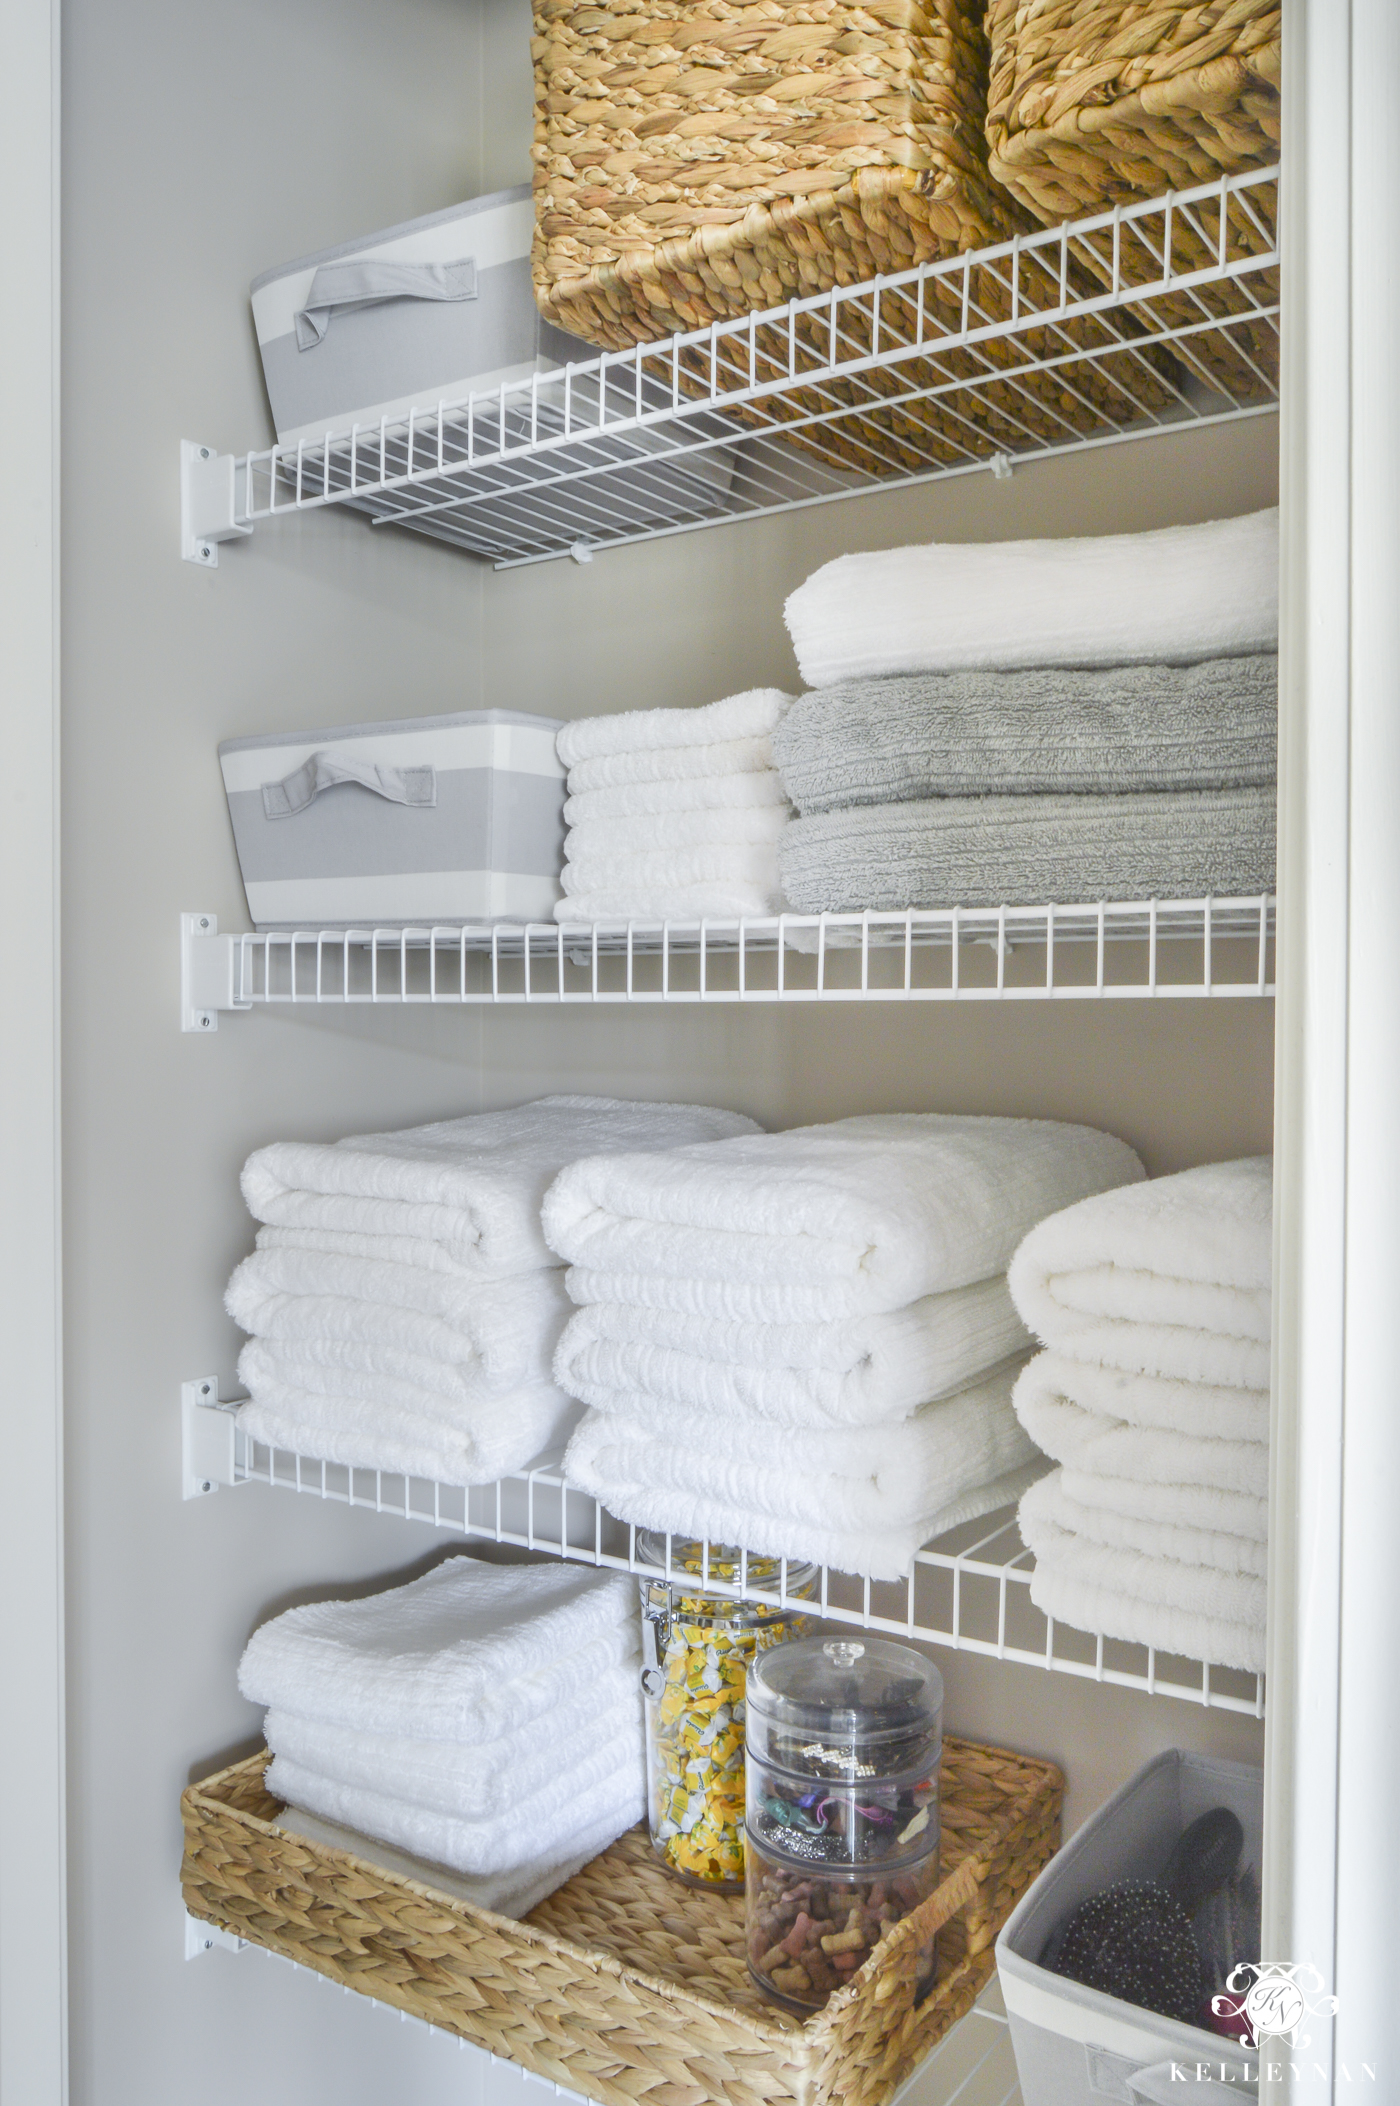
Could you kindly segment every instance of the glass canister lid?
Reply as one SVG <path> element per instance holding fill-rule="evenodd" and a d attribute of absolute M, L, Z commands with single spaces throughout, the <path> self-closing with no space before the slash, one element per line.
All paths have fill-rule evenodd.
<path fill-rule="evenodd" d="M 762 1590 L 765 1596 L 780 1594 L 784 1584 L 784 1561 L 778 1557 L 742 1551 L 738 1547 L 677 1536 L 669 1537 L 659 1531 L 639 1529 L 636 1538 L 637 1557 L 643 1566 L 655 1569 L 658 1580 L 687 1592 L 703 1593 L 709 1581 L 723 1585 L 748 1584 Z M 816 1580 L 816 1566 L 790 1559 L 786 1561 L 786 1591 L 789 1596 L 807 1595 Z M 780 1604 L 766 1600 L 744 1606 L 781 1612 Z"/>
<path fill-rule="evenodd" d="M 830 1780 L 897 1776 L 932 1766 L 941 1745 L 943 1686 L 938 1668 L 914 1649 L 883 1639 L 804 1638 L 768 1651 L 751 1669 L 747 1689 L 749 1747 L 771 1764 L 792 1774 Z"/>

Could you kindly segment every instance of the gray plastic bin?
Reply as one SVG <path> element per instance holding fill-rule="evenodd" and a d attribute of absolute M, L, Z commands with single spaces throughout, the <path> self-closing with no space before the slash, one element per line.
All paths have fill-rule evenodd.
<path fill-rule="evenodd" d="M 565 771 L 554 748 L 560 720 L 498 710 L 403 721 L 236 738 L 222 743 L 219 754 L 250 915 L 259 930 L 376 927 L 549 919 L 561 892 Z"/>
<path fill-rule="evenodd" d="M 1261 1865 L 1263 1770 L 1171 1749 L 1149 1763 L 1073 1836 L 1029 1888 L 997 1939 L 996 1956 L 1025 2106 L 1158 2106 L 1161 2101 L 1197 2106 L 1257 2096 L 1257 2060 L 1236 2041 L 1171 2020 L 1055 1975 L 1037 1964 L 1048 1936 L 1079 1904 L 1117 1880 L 1159 1877 L 1184 1826 L 1214 1806 L 1227 1805 L 1244 1824 L 1245 1842 L 1241 1862 Z"/>

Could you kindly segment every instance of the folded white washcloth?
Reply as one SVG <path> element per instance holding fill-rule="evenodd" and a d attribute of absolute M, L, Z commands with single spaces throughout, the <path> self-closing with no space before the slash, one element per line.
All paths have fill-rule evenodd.
<path fill-rule="evenodd" d="M 1085 1504 L 1074 1498 L 1065 1485 L 1065 1472 L 1059 1468 L 1038 1482 L 1023 1500 L 1023 1509 L 1029 1504 L 1032 1515 L 1082 1539 L 1183 1564 L 1210 1568 L 1219 1572 L 1265 1578 L 1267 1570 L 1267 1542 L 1258 1537 L 1212 1529 L 1200 1510 L 1195 1524 L 1133 1514 L 1106 1503 Z"/>
<path fill-rule="evenodd" d="M 774 1134 L 749 1134 L 703 1147 L 677 1147 L 654 1157 L 619 1153 L 576 1161 L 556 1179 L 544 1202 L 543 1229 L 551 1248 L 580 1269 L 568 1282 L 575 1300 L 649 1301 L 632 1283 L 638 1276 L 666 1279 L 668 1307 L 723 1317 L 776 1322 L 824 1321 L 903 1307 L 925 1295 L 979 1282 L 1001 1271 L 1030 1225 L 1091 1192 L 1142 1177 L 1142 1166 L 1127 1144 L 1094 1129 L 1052 1121 L 897 1113 L 866 1115 Z M 598 1281 L 599 1274 L 624 1276 L 622 1287 Z"/>
<path fill-rule="evenodd" d="M 1017 1383 L 1014 1401 L 1018 1417 L 1035 1444 L 1052 1458 L 1099 1477 L 1122 1478 L 1151 1485 L 1208 1486 L 1258 1499 L 1268 1496 L 1268 1449 L 1266 1443 L 1213 1438 L 1123 1422 L 1080 1407 L 1056 1391 L 1041 1388 L 1033 1361 Z"/>
<path fill-rule="evenodd" d="M 554 905 L 554 919 L 565 927 L 584 927 L 596 923 L 624 924 L 631 922 L 658 929 L 665 921 L 675 926 L 694 926 L 705 920 L 736 924 L 740 919 L 767 919 L 782 911 L 781 894 L 774 888 L 734 881 L 675 887 L 641 887 L 609 886 L 567 897 Z"/>
<path fill-rule="evenodd" d="M 624 1575 L 602 1574 L 566 1564 L 496 1565 L 457 1555 L 406 1585 L 360 1599 L 313 1603 L 290 1609 L 256 1630 L 239 1663 L 239 1688 L 247 1700 L 371 1732 L 464 1742 L 490 1741 L 548 1716 L 560 1703 L 591 1687 L 604 1669 L 639 1659 L 635 1583 Z"/>
<path fill-rule="evenodd" d="M 353 1259 L 325 1252 L 263 1247 L 237 1267 L 226 1292 L 225 1307 L 241 1328 L 261 1338 L 290 1342 L 332 1340 L 441 1360 L 488 1391 L 548 1381 L 552 1355 L 571 1307 L 558 1267 L 487 1283 L 396 1264 Z"/>
<path fill-rule="evenodd" d="M 499 1277 L 553 1265 L 541 1235 L 538 1216 L 545 1191 L 558 1170 L 580 1153 L 670 1146 L 757 1130 L 746 1117 L 704 1107 L 641 1103 L 557 1095 L 512 1109 L 471 1115 L 391 1133 L 354 1136 L 332 1144 L 278 1142 L 251 1155 L 242 1174 L 243 1197 L 257 1220 L 279 1226 L 393 1240 L 393 1248 L 364 1248 L 359 1255 L 402 1258 L 405 1244 L 436 1244 L 459 1268 L 479 1278 Z"/>
<path fill-rule="evenodd" d="M 520 1920 L 617 1839 L 609 1835 L 612 1818 L 599 1824 L 591 1834 L 579 1833 L 562 1859 L 535 1862 L 502 1873 L 476 1876 L 464 1875 L 405 1853 L 382 1841 L 296 1808 L 286 1807 L 275 1818 L 273 1825 L 280 1831 L 371 1864 L 399 1879 L 408 1879 L 481 1910 L 513 1920 Z"/>
<path fill-rule="evenodd" d="M 393 1375 L 321 1369 L 314 1360 L 280 1359 L 275 1349 L 253 1340 L 240 1357 L 239 1372 L 251 1394 L 237 1416 L 244 1435 L 268 1447 L 315 1460 L 455 1486 L 494 1483 L 557 1451 L 571 1434 L 579 1414 L 578 1404 L 552 1385 L 524 1388 L 455 1405 L 421 1384 L 408 1384 Z"/>
<path fill-rule="evenodd" d="M 766 735 L 644 751 L 613 754 L 579 762 L 569 768 L 568 789 L 571 796 L 630 786 L 685 782 L 744 774 L 769 774 L 774 767 L 771 739 Z"/>
<path fill-rule="evenodd" d="M 1017 1408 L 1034 1408 L 1034 1399 L 1070 1403 L 1107 1420 L 1211 1439 L 1265 1444 L 1269 1434 L 1269 1392 L 1265 1389 L 1255 1390 L 1134 1374 L 1077 1360 L 1062 1352 L 1045 1351 L 1030 1362 L 1018 1388 Z"/>
<path fill-rule="evenodd" d="M 1043 1613 L 1075 1627 L 1191 1659 L 1257 1673 L 1265 1664 L 1266 1582 L 1261 1578 L 1227 1573 L 1092 1542 L 1068 1532 L 1033 1507 L 1027 1512 L 1035 1487 L 1021 1499 L 1020 1530 L 1038 1560 L 1030 1585 L 1031 1600 Z"/>
<path fill-rule="evenodd" d="M 366 1733 L 274 1708 L 267 1713 L 263 1729 L 270 1750 L 302 1767 L 347 1784 L 381 1791 L 424 1807 L 475 1820 L 552 1787 L 559 1793 L 591 1787 L 620 1768 L 640 1745 L 641 1709 L 638 1673 L 633 1665 L 621 1665 L 604 1671 L 592 1688 L 555 1709 L 543 1731 L 538 1723 L 485 1744 L 463 1744 Z"/>
<path fill-rule="evenodd" d="M 513 1807 L 491 1822 L 463 1821 L 372 1790 L 342 1784 L 277 1757 L 265 1773 L 269 1793 L 320 1817 L 365 1832 L 421 1858 L 473 1876 L 517 1872 L 542 1860 L 553 1861 L 577 1851 L 582 1841 L 602 1834 L 601 1849 L 636 1824 L 646 1810 L 645 1778 L 639 1734 L 634 1758 L 603 1782 L 582 1793 L 541 1792 L 531 1800 L 521 1819 Z"/>
<path fill-rule="evenodd" d="M 783 610 L 803 679 L 811 687 L 889 673 L 950 671 L 977 667 L 1082 666 L 1183 663 L 1276 649 L 1278 634 L 1278 513 L 1276 508 L 1237 518 L 1113 536 L 917 546 L 841 556 L 821 567 L 790 595 Z"/>
<path fill-rule="evenodd" d="M 756 889 L 774 898 L 778 896 L 777 853 L 774 844 L 737 842 L 632 853 L 603 852 L 575 859 L 572 844 L 565 843 L 569 859 L 563 866 L 560 881 L 568 904 L 579 896 L 611 890 L 624 891 L 644 899 L 652 895 L 714 885 Z"/>
<path fill-rule="evenodd" d="M 602 756 L 685 748 L 742 738 L 769 736 L 795 698 L 777 689 L 754 689 L 700 707 L 662 708 L 578 719 L 564 724 L 555 740 L 559 758 L 567 769 Z"/>
<path fill-rule="evenodd" d="M 651 819 L 666 814 L 698 816 L 710 812 L 738 813 L 778 809 L 785 824 L 790 804 L 779 773 L 771 769 L 730 774 L 709 775 L 580 791 L 567 797 L 562 813 L 567 826 L 576 827 L 601 821 Z"/>
<path fill-rule="evenodd" d="M 626 818 L 585 820 L 571 826 L 564 841 L 567 863 L 586 867 L 593 862 L 606 866 L 624 858 L 697 849 L 729 849 L 775 843 L 789 820 L 786 806 L 766 804 L 731 809 L 667 810 Z"/>
<path fill-rule="evenodd" d="M 753 1551 L 829 1562 L 833 1537 L 868 1540 L 871 1576 L 895 1578 L 907 1570 L 913 1551 L 942 1525 L 948 1510 L 1011 1472 L 1044 1467 L 1009 1407 L 1014 1364 L 894 1426 L 806 1432 L 783 1453 L 768 1427 L 698 1414 L 645 1396 L 618 1395 L 611 1411 L 589 1410 L 572 1439 L 564 1461 L 567 1478 L 598 1497 L 620 1520 L 736 1542 Z M 742 1531 L 726 1534 L 715 1526 L 716 1515 L 744 1515 Z"/>
<path fill-rule="evenodd" d="M 1026 1238 L 1008 1269 L 1011 1291 L 1023 1319 L 1046 1344 L 1076 1358 L 1134 1372 L 1260 1390 L 1269 1386 L 1272 1166 L 1269 1156 L 1199 1167 L 1120 1191 L 1099 1194 L 1043 1221 Z"/>
<path fill-rule="evenodd" d="M 1030 1343 L 1011 1302 L 1003 1277 L 922 1299 L 901 1310 L 828 1324 L 768 1325 L 725 1322 L 605 1302 L 583 1307 L 573 1316 L 559 1344 L 553 1369 L 559 1386 L 587 1403 L 604 1407 L 618 1390 L 651 1394 L 666 1402 L 728 1417 L 752 1417 L 789 1426 L 859 1426 L 905 1418 L 922 1404 L 954 1392 Z"/>
<path fill-rule="evenodd" d="M 1169 1525 L 1205 1529 L 1234 1536 L 1245 1536 L 1259 1546 L 1268 1541 L 1268 1498 L 1226 1491 L 1210 1486 L 1135 1481 L 1124 1477 L 1102 1476 L 1066 1465 L 1059 1473 L 1066 1496 L 1082 1507 L 1104 1508 L 1116 1516 Z"/>

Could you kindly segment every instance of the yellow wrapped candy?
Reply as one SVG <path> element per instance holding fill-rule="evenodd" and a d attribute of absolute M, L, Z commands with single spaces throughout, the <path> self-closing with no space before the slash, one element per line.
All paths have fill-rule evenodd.
<path fill-rule="evenodd" d="M 662 1860 L 688 1882 L 737 1888 L 744 1880 L 744 1689 L 748 1665 L 757 1654 L 802 1633 L 806 1620 L 790 1609 L 717 1595 L 683 1592 L 679 1581 L 647 1578 L 642 1585 L 643 1616 L 653 1635 L 652 1668 L 647 1678 L 649 1803 L 652 1840 Z M 700 1575 L 704 1569 L 700 1544 L 671 1544 L 671 1570 Z M 718 1581 L 740 1578 L 739 1553 L 711 1547 L 707 1572 Z M 754 1585 L 777 1592 L 780 1575 L 778 1560 L 749 1558 L 746 1572 Z M 787 1572 L 787 1592 L 805 1592 L 812 1582 L 811 1568 Z M 642 1553 L 664 1563 L 664 1538 L 657 1549 L 643 1536 Z"/>

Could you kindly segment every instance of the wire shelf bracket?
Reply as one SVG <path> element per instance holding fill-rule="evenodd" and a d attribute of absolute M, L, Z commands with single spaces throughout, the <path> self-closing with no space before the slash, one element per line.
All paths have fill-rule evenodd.
<path fill-rule="evenodd" d="M 689 1577 L 706 1592 L 793 1608 L 897 1638 L 920 1639 L 985 1657 L 1257 1718 L 1265 1712 L 1263 1676 L 1168 1657 L 1150 1648 L 1072 1629 L 1045 1616 L 1029 1598 L 1034 1566 L 1009 1508 L 959 1528 L 920 1551 L 906 1580 L 883 1582 L 822 1567 L 809 1595 L 789 1591 L 787 1560 L 780 1561 L 778 1581 L 753 1579 L 744 1554 L 737 1579 L 710 1572 L 710 1546 L 704 1546 L 699 1576 L 672 1567 L 669 1537 L 665 1576 Z M 220 1422 L 208 1438 L 226 1464 L 219 1483 L 257 1483 L 414 1521 L 476 1541 L 496 1543 L 617 1571 L 658 1575 L 639 1555 L 637 1526 L 621 1520 L 563 1476 L 559 1456 L 547 1456 L 514 1477 L 468 1489 L 304 1457 L 250 1440 L 231 1415 L 237 1407 L 198 1396 L 188 1408 L 196 1419 Z M 203 1385 L 184 1384 L 182 1400 Z"/>
<path fill-rule="evenodd" d="M 236 456 L 183 441 L 181 554 L 206 568 L 218 562 L 218 546 L 280 516 L 342 504 L 451 544 L 500 568 L 570 556 L 585 563 L 605 548 L 958 475 L 989 472 L 1000 481 L 1023 461 L 1274 412 L 1278 401 L 1277 167 L 1220 179 L 687 333 L 599 356 L 458 398 L 426 400 L 395 420 L 329 426 L 321 436 Z"/>

